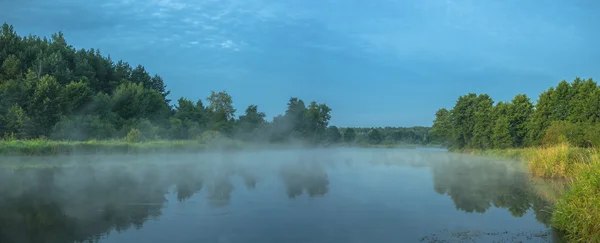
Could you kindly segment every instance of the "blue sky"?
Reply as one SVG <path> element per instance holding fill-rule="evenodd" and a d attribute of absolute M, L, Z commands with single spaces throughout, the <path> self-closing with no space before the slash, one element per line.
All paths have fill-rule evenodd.
<path fill-rule="evenodd" d="M 77 48 L 96 48 L 115 59 L 123 59 L 135 65 L 142 64 L 150 71 L 164 77 L 174 99 L 182 96 L 195 100 L 206 97 L 211 90 L 227 90 L 232 96 L 239 114 L 249 105 L 255 104 L 270 117 L 284 112 L 288 98 L 294 96 L 309 101 L 325 102 L 333 109 L 331 124 L 341 126 L 396 126 L 431 125 L 436 110 L 442 107 L 451 108 L 459 95 L 471 92 L 490 94 L 496 101 L 509 100 L 518 93 L 525 93 L 535 101 L 540 92 L 564 79 L 572 81 L 576 76 L 600 78 L 599 18 L 600 1 L 520 0 L 379 0 L 375 1 L 341 0 L 108 0 L 101 1 L 70 0 L 0 0 L 1 21 L 14 25 L 18 33 L 45 36 L 62 30 L 69 43 Z"/>

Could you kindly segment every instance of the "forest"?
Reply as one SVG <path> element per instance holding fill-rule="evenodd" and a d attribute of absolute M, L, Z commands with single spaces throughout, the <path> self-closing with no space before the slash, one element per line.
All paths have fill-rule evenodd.
<path fill-rule="evenodd" d="M 257 105 L 249 105 L 239 117 L 235 117 L 236 110 L 231 96 L 225 91 L 209 91 L 206 99 L 191 100 L 183 97 L 173 101 L 168 97 L 170 93 L 160 75 L 151 74 L 141 65 L 133 66 L 122 60 L 116 62 L 96 49 L 76 49 L 67 43 L 62 32 L 54 33 L 49 39 L 31 35 L 20 37 L 12 26 L 4 23 L 0 40 L 0 136 L 6 140 L 44 139 L 72 141 L 118 139 L 126 138 L 133 141 L 207 139 L 219 136 L 246 141 L 287 142 L 296 140 L 312 143 L 365 143 L 369 144 L 412 143 L 425 144 L 430 142 L 427 136 L 429 129 L 425 127 L 405 128 L 339 128 L 329 125 L 332 109 L 325 104 L 314 101 L 307 103 L 296 97 L 289 98 L 284 114 L 275 116 L 271 121 L 267 121 L 265 113 L 260 111 Z"/>
<path fill-rule="evenodd" d="M 551 87 L 540 94 L 537 101 L 534 105 L 530 98 L 523 94 L 518 94 L 509 102 L 495 102 L 489 95 L 469 93 L 458 98 L 453 108 L 449 110 L 444 108 L 440 109 L 436 112 L 431 134 L 443 140 L 448 147 L 455 149 L 498 149 L 549 146 L 565 143 L 575 147 L 591 147 L 600 145 L 600 87 L 591 79 L 584 79 L 577 77 L 572 82 L 562 81 L 555 87 Z"/>

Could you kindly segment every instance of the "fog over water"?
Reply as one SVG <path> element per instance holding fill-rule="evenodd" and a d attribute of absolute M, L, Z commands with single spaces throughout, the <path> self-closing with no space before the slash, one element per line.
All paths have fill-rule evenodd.
<path fill-rule="evenodd" d="M 282 149 L 193 154 L 129 155 L 82 156 L 34 158 L 10 158 L 21 166 L 5 166 L 0 169 L 0 242 L 263 242 L 559 242 L 558 235 L 549 229 L 550 203 L 540 198 L 535 192 L 533 184 L 519 163 L 451 153 L 436 149 L 374 149 L 328 148 L 324 149 Z"/>

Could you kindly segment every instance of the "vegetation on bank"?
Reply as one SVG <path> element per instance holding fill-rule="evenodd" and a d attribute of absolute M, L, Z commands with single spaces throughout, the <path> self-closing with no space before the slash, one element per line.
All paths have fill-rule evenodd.
<path fill-rule="evenodd" d="M 532 175 L 544 178 L 565 179 L 569 181 L 568 189 L 557 199 L 552 220 L 553 226 L 566 232 L 572 241 L 593 242 L 600 241 L 600 176 L 600 154 L 595 148 L 600 146 L 600 87 L 591 79 L 576 78 L 573 82 L 561 81 L 557 87 L 552 87 L 541 94 L 535 106 L 526 95 L 519 94 L 509 102 L 499 102 L 495 104 L 491 97 L 485 94 L 469 94 L 459 97 L 454 107 L 450 110 L 442 109 L 437 111 L 431 134 L 442 139 L 451 150 L 523 160 L 527 161 L 529 170 Z"/>
<path fill-rule="evenodd" d="M 108 140 L 126 139 L 128 132 L 138 132 L 140 141 L 157 140 L 196 140 L 206 132 L 216 132 L 230 139 L 248 142 L 275 143 L 279 144 L 300 141 L 315 144 L 345 143 L 350 144 L 428 144 L 432 142 L 428 127 L 400 128 L 339 128 L 329 125 L 332 109 L 325 104 L 314 101 L 307 103 L 296 97 L 289 98 L 284 114 L 275 116 L 270 122 L 266 118 L 266 114 L 255 105 L 248 106 L 241 115 L 237 116 L 232 97 L 225 91 L 218 92 L 210 91 L 207 98 L 195 101 L 181 97 L 172 106 L 169 92 L 162 77 L 150 74 L 142 65 L 132 66 L 126 61 L 114 61 L 108 56 L 103 56 L 98 49 L 76 49 L 67 43 L 62 33 L 53 34 L 50 39 L 33 35 L 20 37 L 10 25 L 4 23 L 0 35 L 0 136 L 7 140 L 18 140 L 45 139 L 67 141 Z"/>

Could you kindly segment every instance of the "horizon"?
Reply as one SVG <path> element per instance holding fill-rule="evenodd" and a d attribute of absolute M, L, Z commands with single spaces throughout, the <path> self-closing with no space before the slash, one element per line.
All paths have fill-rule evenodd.
<path fill-rule="evenodd" d="M 438 108 L 452 108 L 457 97 L 469 93 L 488 93 L 496 101 L 508 101 L 518 94 L 527 94 L 533 103 L 541 92 L 563 80 L 598 77 L 598 49 L 593 46 L 600 32 L 592 25 L 599 18 L 593 14 L 600 4 L 595 2 L 563 3 L 555 0 L 545 3 L 515 1 L 476 3 L 461 0 L 441 2 L 407 1 L 387 1 L 376 4 L 354 2 L 343 5 L 333 1 L 321 2 L 283 3 L 272 1 L 245 2 L 240 0 L 195 2 L 190 0 L 158 0 L 145 2 L 132 0 L 110 0 L 103 3 L 83 3 L 71 0 L 62 0 L 50 3 L 39 0 L 0 3 L 0 8 L 13 9 L 0 20 L 14 26 L 20 36 L 32 34 L 42 37 L 61 31 L 69 44 L 78 49 L 97 49 L 116 60 L 122 59 L 134 65 L 141 64 L 151 73 L 163 76 L 173 102 L 180 97 L 204 101 L 211 91 L 225 90 L 231 95 L 239 116 L 248 105 L 254 104 L 271 119 L 284 112 L 289 97 L 297 97 L 307 102 L 314 100 L 332 107 L 331 125 L 343 127 L 394 127 L 431 126 Z"/>

